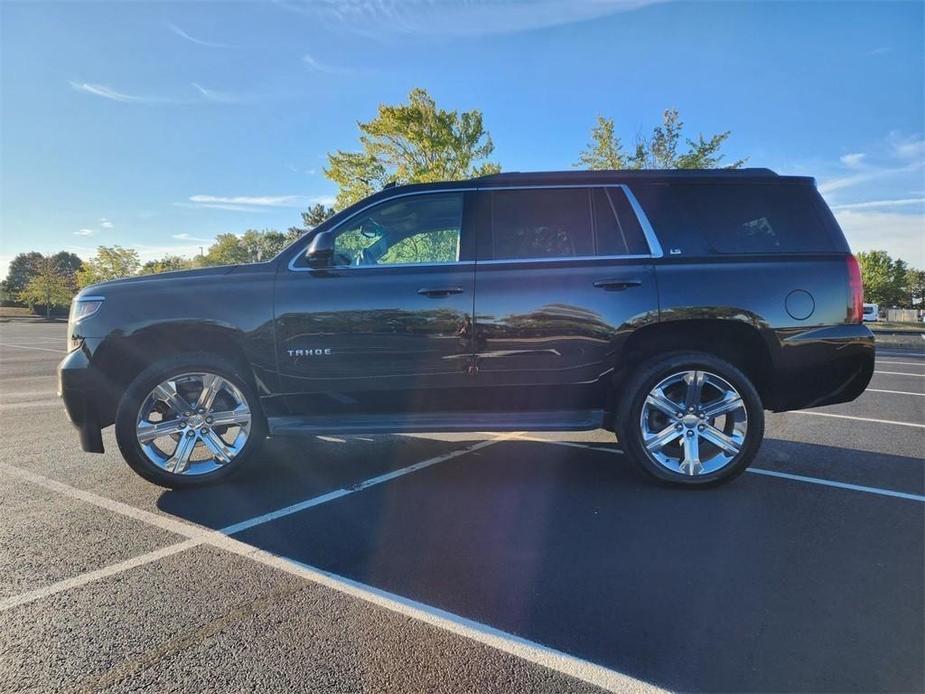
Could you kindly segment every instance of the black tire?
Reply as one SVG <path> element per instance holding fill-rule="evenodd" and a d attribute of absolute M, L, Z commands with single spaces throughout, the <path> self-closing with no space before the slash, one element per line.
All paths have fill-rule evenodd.
<path fill-rule="evenodd" d="M 617 435 L 625 453 L 647 474 L 662 482 L 678 486 L 701 488 L 714 486 L 730 481 L 742 473 L 751 463 L 758 451 L 764 434 L 764 412 L 760 397 L 748 377 L 732 364 L 708 353 L 694 352 L 676 352 L 659 355 L 643 363 L 618 394 Z M 735 388 L 741 397 L 747 417 L 747 430 L 739 452 L 728 462 L 717 470 L 695 475 L 684 474 L 670 469 L 653 458 L 645 448 L 641 421 L 647 397 L 654 388 L 672 375 L 694 370 L 706 371 L 719 377 Z M 684 434 L 690 435 L 685 427 Z"/>
<path fill-rule="evenodd" d="M 266 424 L 255 391 L 241 372 L 241 368 L 229 360 L 203 353 L 185 353 L 163 358 L 145 369 L 129 384 L 118 405 L 115 421 L 115 434 L 121 453 L 128 464 L 134 471 L 147 480 L 161 486 L 174 489 L 201 486 L 217 482 L 237 473 L 254 458 L 266 437 Z M 197 372 L 204 372 L 216 374 L 231 383 L 243 396 L 251 413 L 250 431 L 243 447 L 229 462 L 216 470 L 194 475 L 173 473 L 155 465 L 144 453 L 136 435 L 136 421 L 141 407 L 148 395 L 157 385 L 174 376 Z"/>

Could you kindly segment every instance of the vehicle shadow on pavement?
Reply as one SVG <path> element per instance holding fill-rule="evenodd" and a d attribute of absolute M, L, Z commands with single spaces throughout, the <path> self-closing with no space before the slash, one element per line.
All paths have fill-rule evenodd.
<path fill-rule="evenodd" d="M 190 489 L 168 490 L 160 495 L 156 505 L 161 511 L 207 527 L 218 529 L 325 494 L 334 490 L 355 485 L 370 478 L 464 447 L 480 439 L 449 441 L 428 438 L 397 436 L 319 439 L 311 437 L 269 439 L 257 458 L 247 468 L 221 484 Z"/>
<path fill-rule="evenodd" d="M 535 442 L 513 441 L 501 443 L 326 504 L 244 531 L 235 537 L 256 547 L 470 618 L 669 688 L 690 691 L 822 691 L 916 690 L 923 678 L 922 503 L 749 474 L 728 485 L 698 493 L 664 487 L 645 480 L 622 455 Z M 231 489 L 164 494 L 162 509 L 201 523 L 203 506 L 235 503 L 251 494 L 274 496 L 273 489 L 313 485 L 317 474 L 289 461 L 273 464 L 251 480 L 242 477 Z M 796 457 L 821 461 L 849 458 L 847 450 L 770 439 L 754 465 L 766 468 Z M 893 467 L 921 465 L 917 460 L 867 453 L 867 462 L 889 457 Z M 372 461 L 344 461 L 336 465 L 368 465 Z M 905 586 L 904 591 L 884 590 L 882 586 Z"/>

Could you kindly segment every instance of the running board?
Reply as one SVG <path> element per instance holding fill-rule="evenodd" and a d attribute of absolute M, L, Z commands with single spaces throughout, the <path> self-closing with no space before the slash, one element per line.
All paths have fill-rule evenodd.
<path fill-rule="evenodd" d="M 288 416 L 267 418 L 270 436 L 336 434 L 429 433 L 438 432 L 575 431 L 599 429 L 604 425 L 604 410 L 585 410 L 581 411 L 548 411 L 517 413 L 487 412 L 454 412 L 442 413 L 323 416 L 306 417 Z"/>

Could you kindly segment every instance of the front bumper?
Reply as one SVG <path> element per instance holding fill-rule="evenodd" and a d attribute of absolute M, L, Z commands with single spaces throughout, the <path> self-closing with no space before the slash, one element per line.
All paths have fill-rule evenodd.
<path fill-rule="evenodd" d="M 780 348 L 775 371 L 775 376 L 766 407 L 775 411 L 782 411 L 816 407 L 852 401 L 866 389 L 874 370 L 875 346 L 873 333 L 863 324 L 846 324 L 778 334 Z"/>
<path fill-rule="evenodd" d="M 86 452 L 104 453 L 101 432 L 101 399 L 104 392 L 99 374 L 92 366 L 88 353 L 81 347 L 67 354 L 57 367 L 58 396 L 62 398 L 67 416 L 79 431 L 81 447 Z"/>

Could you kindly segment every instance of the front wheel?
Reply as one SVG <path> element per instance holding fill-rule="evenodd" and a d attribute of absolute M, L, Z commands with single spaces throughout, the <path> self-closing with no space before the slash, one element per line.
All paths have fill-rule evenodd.
<path fill-rule="evenodd" d="M 618 414 L 618 437 L 625 450 L 645 472 L 659 480 L 681 486 L 698 487 L 716 485 L 733 479 L 744 471 L 756 455 L 764 434 L 764 413 L 759 395 L 747 376 L 730 363 L 706 353 L 677 353 L 659 356 L 645 363 L 627 385 Z"/>
<path fill-rule="evenodd" d="M 232 363 L 210 355 L 180 355 L 165 358 L 146 369 L 131 383 L 120 401 L 116 417 L 116 437 L 121 452 L 128 463 L 138 474 L 159 485 L 172 488 L 196 486 L 216 481 L 240 469 L 256 452 L 266 435 L 265 427 L 253 389 Z"/>

